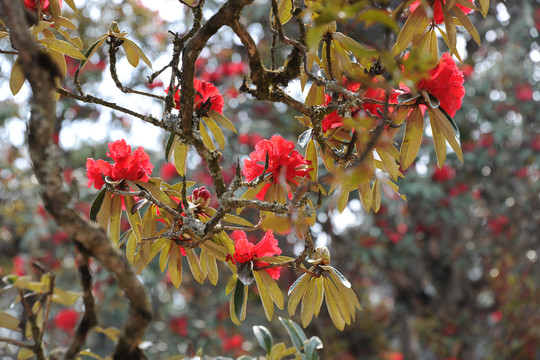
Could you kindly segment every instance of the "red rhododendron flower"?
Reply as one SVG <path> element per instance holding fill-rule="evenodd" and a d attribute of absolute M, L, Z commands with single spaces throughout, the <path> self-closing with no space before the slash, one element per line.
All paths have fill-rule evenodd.
<path fill-rule="evenodd" d="M 188 336 L 188 332 L 187 328 L 188 322 L 186 316 L 181 316 L 183 317 L 175 317 L 170 320 L 169 325 L 171 331 L 177 334 L 182 337 L 184 337 Z"/>
<path fill-rule="evenodd" d="M 461 107 L 462 99 L 465 94 L 465 90 L 463 85 L 464 79 L 463 74 L 456 65 L 450 54 L 444 52 L 436 67 L 429 72 L 429 78 L 419 81 L 416 87 L 418 91 L 424 90 L 428 93 L 436 97 L 440 102 L 440 107 L 453 118 L 456 111 Z"/>
<path fill-rule="evenodd" d="M 25 0 L 25 7 L 29 9 L 30 10 L 35 11 L 36 9 L 36 0 Z M 49 0 L 40 0 L 41 5 L 41 9 L 44 11 L 47 11 L 49 6 Z M 59 5 L 62 6 L 62 0 L 59 0 Z"/>
<path fill-rule="evenodd" d="M 188 200 L 192 202 L 192 203 L 201 207 L 205 207 L 209 206 L 211 199 L 211 195 L 209 191 L 204 186 L 193 190 L 193 191 L 191 196 L 188 196 Z"/>
<path fill-rule="evenodd" d="M 254 258 L 280 255 L 282 251 L 278 245 L 278 240 L 275 238 L 272 230 L 268 230 L 262 240 L 256 244 L 250 243 L 244 231 L 234 231 L 231 236 L 235 241 L 235 252 L 233 256 L 233 261 L 236 263 L 245 263 L 253 260 Z M 274 279 L 279 279 L 281 268 L 272 268 L 264 270 Z M 268 263 L 260 261 L 255 261 L 254 265 L 262 267 L 268 265 Z"/>
<path fill-rule="evenodd" d="M 533 96 L 533 90 L 530 84 L 528 83 L 521 83 L 516 85 L 515 94 L 517 100 L 520 101 L 528 101 L 532 100 Z"/>
<path fill-rule="evenodd" d="M 444 165 L 440 168 L 436 168 L 431 178 L 435 181 L 438 182 L 446 182 L 451 180 L 455 178 L 456 174 L 456 173 L 455 169 L 447 165 Z"/>
<path fill-rule="evenodd" d="M 168 182 L 178 175 L 178 173 L 174 164 L 172 163 L 166 163 L 161 167 L 160 171 L 160 175 L 162 179 L 166 182 Z"/>
<path fill-rule="evenodd" d="M 69 309 L 64 309 L 58 312 L 55 317 L 54 321 L 56 327 L 66 332 L 72 332 L 77 323 L 79 315 L 77 311 L 67 308 Z"/>
<path fill-rule="evenodd" d="M 339 115 L 337 110 L 325 116 L 321 124 L 324 133 L 331 129 L 337 128 L 343 124 L 343 118 Z M 386 92 L 384 89 L 377 87 L 377 79 L 373 77 L 372 81 L 374 85 L 373 87 L 368 87 L 363 94 L 364 98 L 379 101 L 386 101 Z M 383 110 L 384 106 L 380 104 L 366 102 L 362 104 L 362 109 L 368 113 L 375 116 L 379 116 L 380 112 Z M 361 84 L 353 82 L 344 79 L 344 85 L 346 89 L 352 92 L 357 92 L 361 91 Z M 389 97 L 389 104 L 397 104 L 397 96 L 400 94 L 393 88 Z M 332 101 L 332 97 L 328 93 L 325 96 L 325 105 L 328 105 Z M 353 117 L 361 110 L 352 108 L 351 107 L 351 113 Z M 388 108 L 391 112 L 392 107 Z"/>
<path fill-rule="evenodd" d="M 446 0 L 435 0 L 433 4 L 433 21 L 438 24 L 440 24 L 444 22 L 444 18 L 442 10 L 442 3 L 443 1 L 446 5 Z M 421 1 L 416 1 L 410 5 L 410 11 L 413 12 L 421 3 Z M 461 5 L 455 5 L 458 7 L 466 14 L 471 13 L 472 9 L 465 7 Z"/>
<path fill-rule="evenodd" d="M 194 79 L 194 87 L 195 91 L 194 108 L 197 110 L 206 110 L 210 109 L 222 114 L 223 112 L 224 100 L 218 89 L 211 83 L 204 81 Z M 179 90 L 174 94 L 174 99 L 176 106 L 174 107 L 180 111 L 180 91 Z M 164 91 L 168 93 L 168 88 Z"/>
<path fill-rule="evenodd" d="M 307 177 L 311 168 L 308 168 L 309 162 L 300 154 L 294 150 L 295 144 L 286 140 L 280 136 L 275 135 L 269 140 L 266 139 L 258 142 L 255 147 L 255 151 L 250 154 L 250 159 L 244 160 L 244 167 L 242 172 L 248 181 L 252 181 L 263 173 L 267 152 L 269 157 L 268 172 L 272 174 L 271 183 L 285 182 L 283 181 L 291 182 L 296 184 L 295 177 Z M 263 200 L 268 187 L 272 184 L 267 184 L 256 197 Z"/>
<path fill-rule="evenodd" d="M 144 148 L 138 147 L 132 155 L 130 146 L 122 139 L 109 144 L 109 150 L 106 155 L 116 162 L 112 164 L 100 159 L 97 161 L 91 158 L 87 159 L 86 168 L 87 166 L 88 187 L 91 187 L 93 182 L 95 188 L 99 190 L 105 183 L 103 178 L 109 176 L 113 181 L 124 180 L 140 180 L 144 181 L 148 180 L 154 166 L 150 162 L 149 155 L 144 152 Z"/>

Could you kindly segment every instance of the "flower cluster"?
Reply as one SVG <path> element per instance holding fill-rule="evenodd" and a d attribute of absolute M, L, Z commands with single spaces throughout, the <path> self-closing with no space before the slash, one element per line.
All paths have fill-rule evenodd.
<path fill-rule="evenodd" d="M 275 238 L 272 230 L 268 230 L 262 240 L 256 244 L 250 243 L 244 231 L 234 231 L 231 236 L 235 241 L 235 252 L 232 258 L 234 263 L 246 263 L 260 257 L 265 257 L 277 255 L 280 255 L 282 251 L 278 246 L 278 242 Z M 274 279 L 279 279 L 281 267 L 271 268 L 264 270 Z M 268 265 L 268 263 L 260 261 L 255 261 L 254 265 L 261 267 Z"/>
<path fill-rule="evenodd" d="M 148 180 L 154 166 L 150 162 L 149 155 L 145 153 L 144 148 L 139 147 L 132 153 L 130 146 L 122 139 L 108 144 L 109 150 L 106 155 L 115 161 L 112 164 L 100 159 L 96 161 L 92 158 L 88 158 L 86 162 L 88 182 L 88 187 L 94 186 L 98 190 L 102 188 L 105 183 L 104 178 L 109 177 L 112 181 L 129 180 L 140 180 L 144 181 Z"/>
<path fill-rule="evenodd" d="M 435 0 L 433 3 L 433 21 L 438 24 L 442 24 L 444 22 L 444 18 L 442 8 L 442 3 L 443 1 L 446 5 L 446 0 Z M 416 1 L 410 5 L 410 11 L 412 12 L 419 6 L 420 6 L 422 1 Z M 471 13 L 472 9 L 465 7 L 461 5 L 455 5 L 458 7 L 466 14 Z"/>
<path fill-rule="evenodd" d="M 197 111 L 206 111 L 210 109 L 222 114 L 223 113 L 224 99 L 220 93 L 216 86 L 211 83 L 195 79 L 194 80 L 195 97 L 194 100 L 194 109 Z M 180 91 L 179 90 L 174 94 L 174 99 L 176 106 L 174 107 L 180 111 Z M 164 91 L 168 93 L 168 88 Z"/>
<path fill-rule="evenodd" d="M 382 102 L 386 101 L 387 94 L 385 90 L 377 86 L 377 78 L 372 78 L 373 87 L 369 87 L 363 91 L 364 98 Z M 363 111 L 373 116 L 380 116 L 384 106 L 382 104 L 374 103 L 364 102 L 360 108 L 351 108 L 350 110 L 353 117 L 357 115 Z M 321 124 L 324 133 L 330 130 L 339 127 L 343 125 L 343 118 L 339 115 L 337 110 L 325 116 Z M 344 79 L 344 85 L 346 89 L 352 92 L 358 92 L 362 91 L 360 84 Z M 389 95 L 389 104 L 397 104 L 397 96 L 400 94 L 393 88 Z M 325 96 L 325 104 L 327 107 L 332 100 L 331 95 L 327 94 Z M 392 107 L 388 108 L 391 112 Z"/>
<path fill-rule="evenodd" d="M 275 135 L 269 140 L 266 139 L 258 142 L 255 147 L 255 151 L 250 154 L 250 159 L 244 160 L 244 167 L 242 172 L 248 181 L 252 181 L 262 174 L 264 170 L 266 157 L 267 153 L 269 159 L 267 172 L 271 173 L 271 183 L 276 183 L 289 182 L 296 183 L 295 177 L 308 177 L 310 169 L 308 166 L 309 162 L 303 156 L 294 149 L 294 143 L 286 140 L 280 136 Z M 271 184 L 267 184 L 256 197 L 264 200 L 264 195 Z"/>
<path fill-rule="evenodd" d="M 434 96 L 439 100 L 441 108 L 452 117 L 461 106 L 465 91 L 463 84 L 464 80 L 463 73 L 457 66 L 449 53 L 444 53 L 436 66 L 429 73 L 429 77 L 418 82 L 415 88 L 419 91 L 425 90 L 428 93 Z"/>

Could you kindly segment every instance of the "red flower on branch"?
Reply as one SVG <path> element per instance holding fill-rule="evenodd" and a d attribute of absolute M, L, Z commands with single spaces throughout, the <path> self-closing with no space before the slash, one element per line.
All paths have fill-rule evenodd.
<path fill-rule="evenodd" d="M 30 10 L 33 11 L 37 10 L 36 9 L 37 3 L 36 5 L 36 0 L 25 0 L 25 7 Z M 43 11 L 47 12 L 48 10 L 49 4 L 49 0 L 40 0 L 41 8 Z M 62 0 L 59 0 L 59 5 L 62 6 Z"/>
<path fill-rule="evenodd" d="M 195 97 L 194 102 L 194 109 L 199 110 L 205 111 L 210 109 L 222 114 L 223 112 L 224 101 L 223 97 L 219 92 L 216 86 L 211 83 L 195 79 L 194 80 Z M 176 106 L 174 107 L 180 111 L 180 91 L 179 90 L 174 94 L 174 99 Z M 168 88 L 164 91 L 168 93 Z"/>
<path fill-rule="evenodd" d="M 435 0 L 433 3 L 433 21 L 438 24 L 440 24 L 444 22 L 444 18 L 442 10 L 442 3 L 443 1 L 446 5 L 446 0 Z M 421 3 L 421 1 L 416 1 L 410 5 L 410 11 L 413 12 Z M 471 13 L 472 9 L 465 7 L 461 5 L 455 5 L 458 7 L 466 14 Z"/>
<path fill-rule="evenodd" d="M 271 174 L 271 183 L 283 183 L 285 182 L 297 184 L 298 178 L 308 177 L 310 169 L 310 162 L 294 149 L 294 143 L 286 140 L 280 136 L 275 135 L 269 140 L 266 139 L 258 142 L 255 146 L 255 151 L 250 154 L 250 159 L 244 160 L 244 167 L 242 172 L 248 181 L 252 181 L 263 173 L 267 153 L 269 160 L 267 172 Z M 268 184 L 258 193 L 257 198 L 264 199 L 264 195 L 271 184 Z"/>
<path fill-rule="evenodd" d="M 418 82 L 416 86 L 418 91 L 424 90 L 438 99 L 440 103 L 440 107 L 444 110 L 452 117 L 454 116 L 456 111 L 461 107 L 462 99 L 465 94 L 465 90 L 463 84 L 464 80 L 463 73 L 456 65 L 450 54 L 444 52 L 436 67 L 429 71 L 429 77 Z"/>
<path fill-rule="evenodd" d="M 104 178 L 108 176 L 114 181 L 125 180 L 140 180 L 144 181 L 148 180 L 154 166 L 150 162 L 149 155 L 144 152 L 144 148 L 139 147 L 132 153 L 129 145 L 122 139 L 109 144 L 109 150 L 106 155 L 116 162 L 112 164 L 100 159 L 96 161 L 92 158 L 88 158 L 86 162 L 88 182 L 88 187 L 91 187 L 93 182 L 95 188 L 99 190 L 105 183 Z"/>
<path fill-rule="evenodd" d="M 234 263 L 246 263 L 260 257 L 265 257 L 277 255 L 280 255 L 282 251 L 278 245 L 278 240 L 275 238 L 272 230 L 268 230 L 262 240 L 255 244 L 251 243 L 247 238 L 245 232 L 241 231 L 234 231 L 231 236 L 235 241 L 235 252 L 232 258 Z M 279 279 L 281 267 L 266 269 L 265 271 L 274 279 Z M 255 261 L 254 266 L 262 267 L 268 265 L 268 263 L 261 261 Z"/>
<path fill-rule="evenodd" d="M 377 87 L 377 78 L 372 78 L 373 87 L 369 87 L 363 91 L 363 98 L 370 100 L 374 100 L 382 102 L 386 101 L 387 92 L 383 88 Z M 343 125 L 343 118 L 339 115 L 337 110 L 325 116 L 321 124 L 324 133 L 328 131 L 328 130 L 336 128 Z M 362 105 L 361 109 L 357 108 L 358 109 L 351 108 L 351 114 L 353 117 L 363 110 L 364 111 L 371 115 L 380 117 L 380 113 L 384 110 L 384 104 L 372 103 L 366 101 Z M 358 92 L 362 91 L 361 84 L 349 81 L 344 79 L 344 85 L 346 89 L 352 92 Z M 397 104 L 397 99 L 399 92 L 394 89 L 392 89 L 389 95 L 389 104 Z M 329 94 L 325 94 L 325 105 L 328 105 L 332 101 L 332 97 Z M 389 111 L 392 111 L 393 107 L 389 107 Z"/>
<path fill-rule="evenodd" d="M 56 327 L 66 332 L 71 333 L 76 325 L 78 320 L 79 314 L 77 311 L 67 308 L 69 309 L 64 309 L 59 311 L 56 315 L 54 321 Z"/>

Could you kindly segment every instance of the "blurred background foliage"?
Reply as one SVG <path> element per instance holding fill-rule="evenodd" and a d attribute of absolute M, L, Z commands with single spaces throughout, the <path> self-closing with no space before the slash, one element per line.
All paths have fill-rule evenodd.
<path fill-rule="evenodd" d="M 480 47 L 460 33 L 467 96 L 454 119 L 460 128 L 465 163 L 450 155 L 445 165 L 438 170 L 431 138 L 426 136 L 415 166 L 411 166 L 398 186 L 408 199 L 407 203 L 389 193 L 379 214 L 365 214 L 358 199 L 353 199 L 342 215 L 337 212 L 333 198 L 320 209 L 314 231 L 318 245 L 329 245 L 333 261 L 359 292 L 364 308 L 353 325 L 341 332 L 334 328 L 325 311 L 306 328 L 306 334 L 319 336 L 324 344 L 322 359 L 462 359 L 538 359 L 540 344 L 540 296 L 538 260 L 540 249 L 540 2 L 533 0 L 514 2 L 492 1 L 488 18 L 482 21 L 480 13 L 471 15 L 483 40 Z M 60 289 L 79 289 L 75 250 L 66 235 L 43 210 L 24 144 L 24 122 L 28 115 L 25 90 L 13 99 L 4 84 L 0 99 L 0 273 L 34 274 L 33 261 L 55 272 Z M 155 264 L 140 276 L 151 292 L 158 318 L 146 333 L 146 351 L 153 359 L 163 359 L 191 348 L 204 348 L 205 354 L 235 356 L 245 353 L 262 354 L 248 325 L 263 324 L 280 340 L 287 339 L 277 319 L 268 325 L 255 292 L 250 295 L 247 321 L 238 328 L 228 318 L 228 301 L 224 294 L 226 280 L 221 278 L 216 288 L 196 284 L 187 273 L 180 289 L 175 289 Z M 141 145 L 153 153 L 154 175 L 170 180 L 177 176 L 173 165 L 163 162 L 163 147 L 168 135 L 141 127 L 137 120 L 62 97 L 58 107 L 58 142 L 65 150 L 64 177 L 74 193 L 74 209 L 87 213 L 95 191 L 87 189 L 84 165 L 87 157 L 104 158 L 107 142 L 124 137 L 135 147 Z M 257 141 L 277 133 L 293 141 L 304 130 L 291 111 L 280 105 L 257 101 L 237 91 L 247 71 L 239 41 L 224 30 L 204 50 L 198 62 L 198 78 L 215 83 L 227 101 L 225 113 L 240 129 L 237 141 L 228 141 L 223 167 L 232 175 L 236 158 L 249 154 Z M 179 2 L 162 0 L 168 11 L 150 10 L 141 0 L 78 2 L 81 17 L 71 14 L 87 47 L 105 31 L 114 19 L 145 50 L 156 70 L 167 63 L 171 50 L 169 31 L 184 33 L 191 23 L 184 7 Z M 107 68 L 106 47 L 92 59 L 81 76 L 85 90 L 125 105 L 160 114 L 160 106 L 121 93 L 112 84 Z M 118 327 L 126 315 L 127 307 L 112 278 L 93 263 L 100 327 Z M 269 4 L 258 0 L 243 13 L 252 35 L 258 40 L 261 53 L 268 53 L 272 40 L 267 31 Z M 162 94 L 168 83 L 167 73 L 148 84 L 149 69 L 140 67 L 133 70 L 122 56 L 118 64 L 120 78 L 128 85 Z M 57 305 L 46 340 L 51 347 L 67 345 L 77 314 Z M 189 155 L 190 177 L 201 186 L 212 186 L 209 177 L 196 154 Z M 113 346 L 104 334 L 93 332 L 88 345 L 105 355 Z M 12 59 L 4 54 L 0 60 L 2 84 L 8 83 Z M 299 275 L 285 269 L 280 280 L 284 292 Z M 299 252 L 293 236 L 280 235 L 280 247 Z M 0 342 L 0 353 L 8 359 L 14 356 L 14 348 Z M 208 2 L 206 19 L 219 3 Z M 2 294 L 1 305 L 10 304 L 9 294 Z M 72 74 L 78 65 L 73 61 L 68 71 Z M 353 24 L 346 25 L 349 30 L 358 33 Z"/>

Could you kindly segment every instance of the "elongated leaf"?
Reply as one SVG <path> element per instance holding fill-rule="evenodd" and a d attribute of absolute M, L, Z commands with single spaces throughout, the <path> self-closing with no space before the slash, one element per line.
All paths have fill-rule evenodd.
<path fill-rule="evenodd" d="M 318 317 L 324 298 L 324 293 L 323 278 L 322 276 L 318 278 L 316 278 L 317 286 L 317 296 L 315 302 L 314 314 L 317 318 Z"/>
<path fill-rule="evenodd" d="M 140 243 L 142 239 L 142 223 L 141 218 L 139 212 L 132 213 L 135 204 L 134 200 L 132 196 L 125 196 L 123 197 L 127 215 L 128 216 L 128 220 L 138 243 Z"/>
<path fill-rule="evenodd" d="M 433 109 L 430 114 L 430 120 L 432 115 L 437 124 L 437 128 L 448 142 L 456 154 L 456 155 L 461 162 L 463 162 L 463 156 L 459 141 L 452 125 L 448 120 L 446 116 L 438 109 Z"/>
<path fill-rule="evenodd" d="M 71 8 L 76 14 L 77 12 L 76 6 L 73 0 L 64 0 Z"/>
<path fill-rule="evenodd" d="M 196 281 L 202 284 L 204 282 L 204 278 L 201 267 L 199 261 L 199 260 L 194 250 L 195 249 L 185 249 L 186 254 L 188 261 L 189 266 L 192 273 Z"/>
<path fill-rule="evenodd" d="M 312 336 L 307 342 L 304 346 L 306 358 L 305 360 L 317 360 L 319 359 L 319 355 L 315 352 L 317 348 L 318 349 L 322 349 L 323 348 L 323 344 L 321 340 L 316 336 Z"/>
<path fill-rule="evenodd" d="M 302 300 L 301 309 L 301 315 L 302 325 L 304 328 L 308 326 L 311 321 L 313 317 L 315 305 L 316 305 L 317 289 L 317 285 L 316 278 L 311 278 L 311 279 L 307 287 Z"/>
<path fill-rule="evenodd" d="M 403 169 L 407 169 L 414 161 L 419 150 L 423 136 L 424 126 L 423 116 L 420 107 L 416 106 L 412 111 L 406 121 L 405 134 L 401 145 L 400 154 L 400 162 Z"/>
<path fill-rule="evenodd" d="M 377 178 L 374 182 L 372 190 L 372 207 L 375 213 L 379 212 L 381 201 L 381 195 L 380 180 Z"/>
<path fill-rule="evenodd" d="M 330 280 L 325 278 L 324 277 L 322 282 L 324 289 L 327 308 L 330 316 L 334 324 L 339 330 L 343 330 L 345 326 L 345 321 L 342 316 L 338 304 L 334 298 L 334 295 L 329 289 Z"/>
<path fill-rule="evenodd" d="M 450 49 L 450 54 L 457 53 L 456 45 L 457 39 L 456 25 L 455 25 L 447 4 L 442 4 L 442 9 L 447 37 L 448 41 L 448 45 Z"/>
<path fill-rule="evenodd" d="M 207 117 L 200 120 L 206 124 L 216 140 L 220 148 L 223 149 L 225 148 L 225 139 L 223 134 L 221 130 L 217 124 L 210 118 L 207 118 Z"/>
<path fill-rule="evenodd" d="M 264 284 L 268 290 L 274 302 L 278 308 L 283 309 L 284 305 L 284 299 L 281 290 L 274 279 L 265 271 L 261 271 L 259 272 Z"/>
<path fill-rule="evenodd" d="M 418 6 L 412 13 L 407 20 L 399 33 L 398 38 L 391 52 L 395 55 L 400 53 L 406 49 L 416 35 L 417 36 L 423 34 L 430 22 L 426 14 L 425 10 L 423 6 Z"/>
<path fill-rule="evenodd" d="M 45 46 L 49 48 L 60 52 L 73 58 L 81 60 L 86 60 L 86 57 L 74 46 L 68 42 L 56 39 L 51 39 L 47 38 L 45 39 L 41 39 L 37 41 Z"/>
<path fill-rule="evenodd" d="M 127 41 L 123 41 L 125 42 L 121 43 L 129 63 L 134 67 L 137 67 L 139 63 L 139 57 L 136 51 L 131 47 Z"/>
<path fill-rule="evenodd" d="M 128 238 L 126 246 L 126 256 L 129 262 L 133 265 L 135 261 L 135 255 L 137 244 L 137 239 L 133 231 L 131 229 L 131 232 Z"/>
<path fill-rule="evenodd" d="M 61 26 L 68 29 L 73 30 L 77 30 L 77 28 L 74 23 L 70 20 L 66 18 L 61 16 L 57 16 L 57 17 L 52 18 L 52 20 L 55 24 L 56 25 Z"/>
<path fill-rule="evenodd" d="M 210 240 L 208 240 L 200 245 L 200 248 L 206 251 L 210 255 L 215 258 L 221 261 L 225 261 L 225 259 L 228 253 L 226 249 L 222 246 L 217 244 Z"/>
<path fill-rule="evenodd" d="M 170 153 L 172 149 L 173 144 L 175 139 L 175 135 L 171 133 L 168 138 L 166 145 L 165 152 L 165 161 L 169 161 Z"/>
<path fill-rule="evenodd" d="M 171 240 L 165 242 L 161 250 L 159 261 L 159 264 L 161 272 L 164 272 L 165 268 L 166 268 L 169 257 L 170 250 L 171 248 L 171 244 L 173 244 Z"/>
<path fill-rule="evenodd" d="M 231 214 L 225 214 L 225 215 L 223 218 L 224 221 L 231 223 L 248 227 L 254 227 L 254 225 L 252 223 L 245 219 L 241 217 Z"/>
<path fill-rule="evenodd" d="M 253 331 L 257 340 L 261 347 L 265 350 L 267 355 L 269 355 L 272 349 L 273 345 L 273 340 L 270 332 L 265 327 L 260 325 L 255 325 L 257 326 L 253 326 Z"/>
<path fill-rule="evenodd" d="M 227 118 L 222 114 L 211 109 L 209 110 L 208 111 L 208 117 L 215 121 L 217 123 L 234 132 L 235 133 L 237 133 L 237 130 L 234 124 Z"/>
<path fill-rule="evenodd" d="M 303 274 L 293 283 L 289 289 L 288 294 L 289 298 L 288 305 L 288 311 L 290 316 L 293 316 L 299 303 L 303 296 L 308 285 L 308 283 L 311 277 L 306 274 Z"/>
<path fill-rule="evenodd" d="M 247 293 L 248 287 L 241 282 L 237 281 L 232 295 L 232 299 L 234 314 L 239 321 L 243 321 L 246 315 L 247 301 L 247 297 L 248 299 Z"/>
<path fill-rule="evenodd" d="M 143 51 L 139 48 L 139 46 L 129 39 L 123 38 L 125 44 L 135 51 L 139 58 L 142 59 L 145 64 L 152 69 L 152 65 L 150 61 L 146 56 Z"/>
<path fill-rule="evenodd" d="M 481 45 L 481 42 L 479 34 L 477 30 L 468 17 L 463 11 L 462 9 L 456 6 L 452 9 L 452 10 L 455 15 L 458 19 L 459 21 L 465 28 L 469 33 L 474 40 L 478 45 Z"/>
<path fill-rule="evenodd" d="M 103 44 L 108 36 L 106 33 L 105 35 L 103 35 L 95 42 L 89 47 L 85 54 L 85 59 L 82 60 L 79 66 L 79 71 L 82 71 L 92 56 Z"/>
<path fill-rule="evenodd" d="M 215 151 L 216 149 L 206 129 L 206 125 L 205 125 L 204 121 L 201 120 L 199 128 L 201 136 L 202 139 L 205 146 L 211 151 Z"/>
<path fill-rule="evenodd" d="M 113 196 L 111 200 L 111 206 L 108 230 L 109 228 L 109 237 L 114 245 L 118 248 L 119 246 L 120 231 L 120 227 L 122 211 L 121 196 Z"/>
<path fill-rule="evenodd" d="M 431 109 L 428 108 L 429 115 L 432 132 L 433 140 L 437 158 L 437 162 L 440 169 L 442 167 L 445 161 L 446 157 L 446 142 L 444 137 L 440 128 L 439 122 L 438 122 L 434 113 Z"/>
<path fill-rule="evenodd" d="M 292 0 L 278 0 L 278 11 L 277 15 L 282 25 L 288 22 L 292 17 Z M 273 22 L 273 12 L 271 15 L 271 22 Z"/>
<path fill-rule="evenodd" d="M 182 255 L 179 247 L 175 244 L 171 246 L 169 260 L 169 273 L 171 281 L 176 288 L 178 288 L 182 281 Z"/>
<path fill-rule="evenodd" d="M 105 188 L 99 192 L 94 201 L 92 204 L 89 217 L 91 221 L 96 221 L 97 215 L 98 214 L 103 202 L 105 196 L 106 190 Z"/>
<path fill-rule="evenodd" d="M 309 174 L 310 179 L 314 182 L 318 182 L 318 161 L 317 148 L 313 139 L 310 139 L 310 140 L 307 145 L 306 154 L 306 160 L 308 160 L 311 164 L 310 163 L 311 170 Z"/>
<path fill-rule="evenodd" d="M 0 327 L 1 327 L 13 330 L 18 330 L 20 320 L 15 317 L 14 316 L 4 312 L 0 312 Z"/>
<path fill-rule="evenodd" d="M 216 259 L 212 254 L 206 252 L 206 251 L 202 250 L 200 255 L 205 254 L 205 258 L 208 276 L 208 278 L 213 285 L 215 286 L 217 283 L 219 274 L 217 266 Z M 201 268 L 202 266 L 202 259 L 201 261 Z"/>
<path fill-rule="evenodd" d="M 13 95 L 15 95 L 19 92 L 23 85 L 25 81 L 25 78 L 22 67 L 20 63 L 20 59 L 18 56 L 12 68 L 11 74 L 10 77 L 10 88 Z"/>
<path fill-rule="evenodd" d="M 239 280 L 245 285 L 249 285 L 254 281 L 253 262 L 251 261 L 247 261 L 249 262 L 241 263 L 237 264 L 237 275 Z"/>
<path fill-rule="evenodd" d="M 337 269 L 331 266 L 322 266 L 323 269 L 328 270 L 330 274 L 331 273 L 333 277 L 336 282 L 338 281 L 342 283 L 344 287 L 351 288 L 352 284 L 346 279 L 344 275 L 340 273 Z"/>
<path fill-rule="evenodd" d="M 268 320 L 271 321 L 274 313 L 274 304 L 271 296 L 268 290 L 261 277 L 261 272 L 254 271 L 253 274 L 259 293 L 265 314 Z"/>
<path fill-rule="evenodd" d="M 280 316 L 279 320 L 285 328 L 294 346 L 298 352 L 302 352 L 304 341 L 308 340 L 303 331 L 296 323 L 291 320 L 282 318 Z"/>
<path fill-rule="evenodd" d="M 20 348 L 17 355 L 17 360 L 25 360 L 33 357 L 34 355 L 34 351 L 33 353 L 32 349 L 26 348 Z M 30 323 L 27 324 L 30 325 Z M 99 359 L 101 359 L 100 357 Z"/>

